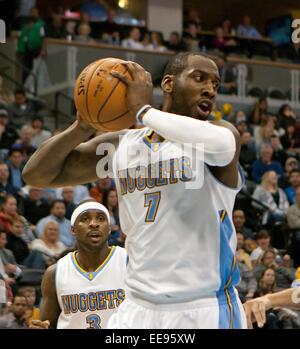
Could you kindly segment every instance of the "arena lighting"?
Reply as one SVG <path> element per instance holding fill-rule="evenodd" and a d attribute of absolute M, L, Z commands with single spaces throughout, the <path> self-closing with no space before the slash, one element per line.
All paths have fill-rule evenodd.
<path fill-rule="evenodd" d="M 128 8 L 129 2 L 128 0 L 119 0 L 118 2 L 118 6 L 121 8 L 126 8 L 124 9 Z"/>

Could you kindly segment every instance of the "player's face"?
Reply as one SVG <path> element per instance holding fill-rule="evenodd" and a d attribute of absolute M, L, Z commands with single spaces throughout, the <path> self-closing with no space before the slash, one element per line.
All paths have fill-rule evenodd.
<path fill-rule="evenodd" d="M 201 120 L 205 120 L 209 117 L 214 105 L 220 81 L 218 69 L 215 63 L 211 60 L 205 57 L 197 56 L 189 56 L 187 66 L 178 77 L 174 78 L 174 84 L 172 96 L 172 104 L 171 111 L 175 113 L 192 117 Z"/>
<path fill-rule="evenodd" d="M 110 227 L 105 213 L 101 211 L 97 210 L 91 210 L 81 213 L 76 220 L 73 230 L 73 234 L 75 235 L 78 246 L 83 245 L 88 248 L 97 248 L 101 249 L 107 241 L 110 233 Z"/>

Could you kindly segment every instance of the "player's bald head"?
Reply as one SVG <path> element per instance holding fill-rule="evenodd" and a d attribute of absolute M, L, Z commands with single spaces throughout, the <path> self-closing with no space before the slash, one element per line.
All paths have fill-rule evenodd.
<path fill-rule="evenodd" d="M 187 68 L 191 59 L 198 58 L 202 60 L 204 64 L 206 62 L 215 65 L 215 63 L 213 59 L 209 56 L 204 54 L 189 52 L 181 52 L 170 59 L 164 71 L 163 78 L 167 75 L 171 75 L 176 76 L 181 74 L 183 70 Z"/>

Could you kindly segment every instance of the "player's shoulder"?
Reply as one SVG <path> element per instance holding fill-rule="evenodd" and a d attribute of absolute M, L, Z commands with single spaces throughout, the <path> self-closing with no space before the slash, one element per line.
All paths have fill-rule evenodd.
<path fill-rule="evenodd" d="M 127 252 L 125 248 L 118 246 L 114 246 L 115 252 L 115 254 L 122 256 L 127 258 Z"/>
<path fill-rule="evenodd" d="M 146 127 L 142 125 L 140 125 L 133 129 L 127 129 L 122 131 L 124 131 L 122 135 L 136 135 L 140 134 L 144 135 L 149 129 Z"/>
<path fill-rule="evenodd" d="M 56 269 L 60 269 L 63 268 L 63 269 L 67 267 L 68 263 L 72 263 L 72 256 L 74 252 L 75 251 L 71 251 L 69 252 L 68 252 L 56 262 Z"/>
<path fill-rule="evenodd" d="M 56 274 L 57 267 L 57 263 L 50 265 L 46 270 L 43 277 L 43 284 L 49 285 L 50 284 L 55 284 Z"/>
<path fill-rule="evenodd" d="M 113 255 L 115 256 L 115 260 L 119 265 L 124 266 L 126 267 L 128 263 L 128 255 L 126 249 L 122 247 L 118 246 L 114 246 L 114 251 Z"/>
<path fill-rule="evenodd" d="M 118 131 L 110 132 L 106 132 L 95 137 L 90 141 L 90 146 L 94 147 L 95 149 L 97 148 L 99 144 L 107 143 L 111 143 L 117 147 L 122 139 L 122 137 L 128 137 L 135 136 L 141 133 L 143 133 L 145 128 L 141 129 L 125 129 Z"/>

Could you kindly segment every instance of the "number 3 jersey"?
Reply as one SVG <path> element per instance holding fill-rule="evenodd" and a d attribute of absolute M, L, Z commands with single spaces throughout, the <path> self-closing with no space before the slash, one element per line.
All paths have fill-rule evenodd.
<path fill-rule="evenodd" d="M 126 248 L 129 259 L 125 283 L 127 295 L 157 304 L 186 302 L 203 297 L 214 297 L 239 282 L 239 274 L 235 259 L 236 236 L 232 220 L 232 212 L 236 195 L 240 189 L 243 181 L 243 174 L 239 170 L 239 185 L 235 188 L 226 187 L 215 178 L 203 160 L 203 152 L 190 152 L 189 145 L 185 145 L 186 150 L 182 151 L 182 145 L 166 140 L 161 143 L 151 143 L 150 135 L 152 131 L 148 128 L 128 131 L 120 140 L 119 146 L 113 157 L 112 166 L 119 198 L 119 212 L 122 231 L 127 235 Z"/>
<path fill-rule="evenodd" d="M 85 272 L 79 265 L 76 259 L 76 251 L 68 254 L 57 262 L 56 273 L 56 290 L 61 313 L 58 320 L 57 329 L 97 329 L 106 328 L 110 316 L 114 313 L 125 298 L 124 281 L 126 271 L 127 259 L 127 254 L 124 248 L 116 247 L 112 247 L 108 256 L 104 262 L 93 272 Z"/>

